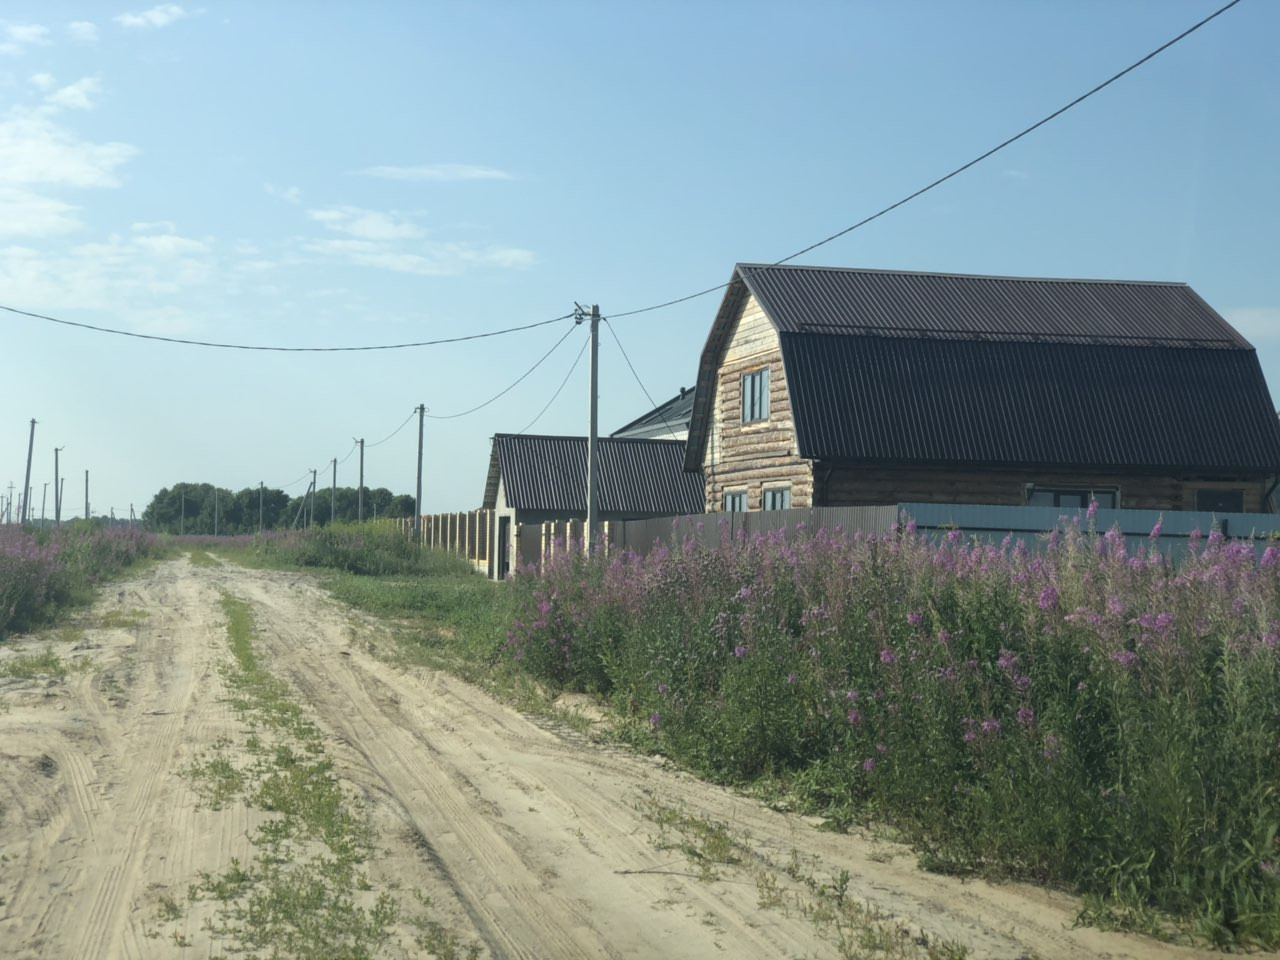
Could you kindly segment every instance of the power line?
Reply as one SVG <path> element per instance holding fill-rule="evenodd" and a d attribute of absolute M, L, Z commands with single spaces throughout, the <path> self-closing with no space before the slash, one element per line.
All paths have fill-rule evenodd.
<path fill-rule="evenodd" d="M 408 424 L 413 417 L 417 412 L 416 406 L 406 418 L 392 433 L 375 443 L 366 444 L 366 449 L 376 447 L 390 440 L 402 430 L 404 426 Z"/>
<path fill-rule="evenodd" d="M 544 326 L 572 318 L 572 313 L 547 320 L 493 331 L 456 337 L 417 342 L 377 345 L 326 347 L 298 347 L 253 345 L 196 340 L 132 332 L 61 319 L 0 304 L 0 310 L 62 325 L 133 338 L 204 347 L 253 351 L 284 352 L 350 352 L 392 350 L 440 345 L 494 337 Z"/>
<path fill-rule="evenodd" d="M 860 228 L 932 190 L 992 156 L 1075 107 L 1160 54 L 1238 4 L 1241 0 L 1231 0 L 1225 5 L 1176 36 L 1081 95 L 992 148 L 906 196 L 853 224 L 774 262 L 775 266 L 787 263 Z M 726 288 L 733 282 L 729 281 L 684 296 L 638 309 L 611 314 L 616 319 L 654 311 L 683 303 Z"/>
<path fill-rule="evenodd" d="M 660 406 L 655 402 L 640 378 L 615 331 L 613 326 L 606 317 L 606 324 L 633 376 L 651 405 L 658 414 L 659 418 L 670 433 L 676 433 L 661 412 Z"/>
<path fill-rule="evenodd" d="M 518 431 L 518 435 L 525 433 L 536 424 L 556 400 L 567 384 L 590 343 L 588 338 L 580 350 L 564 379 L 550 399 L 542 409 L 525 427 Z"/>
<path fill-rule="evenodd" d="M 548 359 L 573 332 L 576 326 L 570 328 L 544 355 L 519 377 L 505 388 L 487 400 L 465 411 L 449 415 L 438 415 L 426 414 L 427 418 L 437 420 L 446 420 L 459 418 L 478 411 L 488 406 L 509 392 L 530 375 L 547 359 Z"/>
<path fill-rule="evenodd" d="M 356 450 L 358 445 L 358 441 L 354 441 L 352 447 L 347 454 L 340 460 L 335 464 L 339 466 L 347 461 Z"/>

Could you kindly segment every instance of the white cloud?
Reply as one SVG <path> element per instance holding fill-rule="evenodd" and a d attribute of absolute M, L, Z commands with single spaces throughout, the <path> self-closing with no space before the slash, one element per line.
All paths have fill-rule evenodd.
<path fill-rule="evenodd" d="M 12 187 L 0 187 L 0 238 L 49 236 L 73 231 L 81 226 L 74 206 L 57 199 L 40 195 L 24 189 Z"/>
<path fill-rule="evenodd" d="M 67 31 L 73 40 L 80 43 L 95 43 L 98 39 L 98 29 L 94 23 L 86 21 L 71 21 L 67 26 Z"/>
<path fill-rule="evenodd" d="M 48 116 L 38 112 L 17 109 L 0 119 L 0 186 L 47 184 L 83 188 L 118 187 L 116 170 L 139 152 L 135 146 L 122 143 L 92 143 L 81 140 L 72 132 L 58 125 Z"/>
<path fill-rule="evenodd" d="M 208 253 L 210 248 L 203 242 L 166 233 L 135 237 L 132 243 L 137 249 L 159 257 L 168 258 Z"/>
<path fill-rule="evenodd" d="M 94 105 L 93 98 L 99 94 L 101 89 L 100 81 L 95 77 L 85 77 L 46 96 L 45 103 L 51 107 L 84 110 L 92 109 Z"/>
<path fill-rule="evenodd" d="M 386 179 L 409 181 L 434 181 L 500 180 L 505 181 L 516 179 L 513 175 L 503 170 L 487 166 L 459 164 L 429 164 L 413 166 L 399 166 L 385 165 L 369 167 L 356 172 L 363 175 Z"/>
<path fill-rule="evenodd" d="M 29 82 L 43 92 L 49 90 L 57 84 L 54 75 L 44 72 L 30 76 Z"/>
<path fill-rule="evenodd" d="M 423 236 L 422 229 L 391 214 L 348 206 L 338 208 L 309 210 L 308 215 L 311 219 L 322 223 L 328 228 L 362 240 L 381 241 L 415 239 Z"/>
<path fill-rule="evenodd" d="M 277 186 L 268 182 L 264 186 L 267 193 L 272 196 L 282 200 L 288 203 L 296 205 L 301 203 L 302 192 L 300 188 L 293 186 L 285 188 Z"/>
<path fill-rule="evenodd" d="M 191 15 L 187 10 L 177 4 L 162 4 L 145 11 L 139 12 L 126 12 L 112 18 L 126 28 L 138 29 L 153 28 L 162 28 Z"/>
<path fill-rule="evenodd" d="M 1229 323 L 1247 339 L 1254 343 L 1263 342 L 1272 342 L 1280 340 L 1280 307 L 1252 307 L 1224 310 L 1223 314 Z"/>
<path fill-rule="evenodd" d="M 17 24 L 0 21 L 0 54 L 9 55 L 18 55 L 23 53 L 27 47 L 47 44 L 49 31 L 47 27 L 41 25 L 27 24 Z"/>
<path fill-rule="evenodd" d="M 395 249 L 386 244 L 365 240 L 330 239 L 306 243 L 303 248 L 312 253 L 344 260 L 354 265 L 427 276 L 447 276 L 460 274 L 473 267 L 492 266 L 507 269 L 528 268 L 535 260 L 533 252 L 511 247 L 489 247 L 452 243 L 421 243 L 412 250 Z"/>

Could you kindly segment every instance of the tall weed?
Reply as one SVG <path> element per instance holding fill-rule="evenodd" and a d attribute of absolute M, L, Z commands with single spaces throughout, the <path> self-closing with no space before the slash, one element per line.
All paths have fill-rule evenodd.
<path fill-rule="evenodd" d="M 838 821 L 873 819 L 900 827 L 935 868 L 1023 877 L 1069 887 L 1127 909 L 1160 911 L 1181 918 L 1204 938 L 1219 944 L 1280 946 L 1280 552 L 1211 536 L 1175 566 L 1161 549 L 1158 526 L 1147 545 L 1131 554 L 1122 536 L 1065 526 L 1033 550 L 1008 540 L 1000 547 L 966 540 L 957 531 L 932 543 L 908 528 L 884 538 L 819 531 L 790 541 L 779 535 L 724 541 L 714 550 L 690 543 L 648 554 L 586 558 L 572 549 L 517 579 L 518 613 L 506 641 L 509 654 L 546 683 L 604 694 L 656 747 L 720 780 L 740 782 L 767 775 L 787 777 L 810 805 Z"/>

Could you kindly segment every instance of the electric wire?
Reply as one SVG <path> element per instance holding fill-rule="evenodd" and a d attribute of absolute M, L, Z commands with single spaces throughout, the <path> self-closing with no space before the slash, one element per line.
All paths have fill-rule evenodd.
<path fill-rule="evenodd" d="M 516 435 L 523 435 L 536 424 L 552 405 L 561 393 L 571 377 L 587 348 L 590 342 L 589 337 L 584 343 L 564 379 L 548 401 L 537 415 L 523 428 Z"/>
<path fill-rule="evenodd" d="M 251 351 L 324 353 L 393 350 L 441 345 L 494 337 L 536 328 L 574 318 L 572 313 L 543 321 L 486 332 L 455 337 L 424 341 L 393 344 L 326 347 L 306 347 L 255 345 L 197 340 L 126 331 L 57 318 L 0 304 L 0 310 L 63 325 L 127 337 L 178 344 L 215 348 Z"/>
<path fill-rule="evenodd" d="M 438 420 L 445 420 L 456 419 L 476 412 L 488 406 L 509 392 L 529 376 L 558 349 L 561 344 L 573 333 L 576 326 L 570 328 L 546 353 L 518 378 L 498 393 L 481 403 L 467 410 L 448 415 L 439 415 L 425 414 L 429 419 Z"/>
<path fill-rule="evenodd" d="M 354 441 L 352 447 L 346 455 L 340 460 L 336 462 L 336 466 L 340 466 L 348 460 L 355 451 L 358 445 L 358 441 Z"/>
<path fill-rule="evenodd" d="M 773 266 L 782 265 L 848 234 L 872 222 L 932 190 L 994 155 L 1093 96 L 1201 28 L 1239 3 L 1239 0 L 1229 2 L 1173 38 L 1086 92 L 992 148 L 906 196 L 849 226 L 774 262 Z M 654 311 L 687 302 L 728 287 L 733 281 L 726 282 L 680 297 L 637 309 L 610 314 L 616 319 Z"/>
<path fill-rule="evenodd" d="M 660 420 L 670 433 L 676 433 L 661 412 L 660 406 L 656 403 L 643 383 L 616 333 L 612 324 L 605 318 L 606 324 L 626 363 L 637 383 L 653 408 L 658 414 Z"/>
<path fill-rule="evenodd" d="M 416 406 L 408 416 L 392 433 L 375 443 L 366 444 L 366 449 L 376 447 L 390 440 L 402 430 L 405 425 L 407 425 L 417 411 Z"/>

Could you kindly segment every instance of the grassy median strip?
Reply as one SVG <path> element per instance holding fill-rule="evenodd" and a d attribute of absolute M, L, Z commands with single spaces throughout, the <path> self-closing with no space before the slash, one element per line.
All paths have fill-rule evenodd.
<path fill-rule="evenodd" d="M 437 924 L 417 915 L 402 915 L 402 904 L 395 891 L 375 889 L 364 867 L 378 840 L 358 798 L 341 785 L 324 751 L 322 735 L 282 681 L 271 675 L 256 655 L 253 614 L 247 603 L 225 594 L 222 600 L 234 662 L 227 671 L 234 705 L 251 729 L 239 753 L 226 741 L 196 760 L 187 771 L 208 806 L 218 808 L 236 800 L 274 815 L 251 835 L 255 854 L 247 864 L 234 860 L 220 873 L 203 873 L 188 891 L 188 904 L 213 903 L 217 909 L 205 925 L 222 957 L 289 958 L 339 957 L 349 960 L 415 955 L 406 951 L 396 928 L 402 922 L 417 930 L 415 946 L 441 958 L 477 955 Z M 186 916 L 167 900 L 158 921 L 173 924 Z M 180 945 L 187 944 L 177 931 L 171 937 Z"/>

